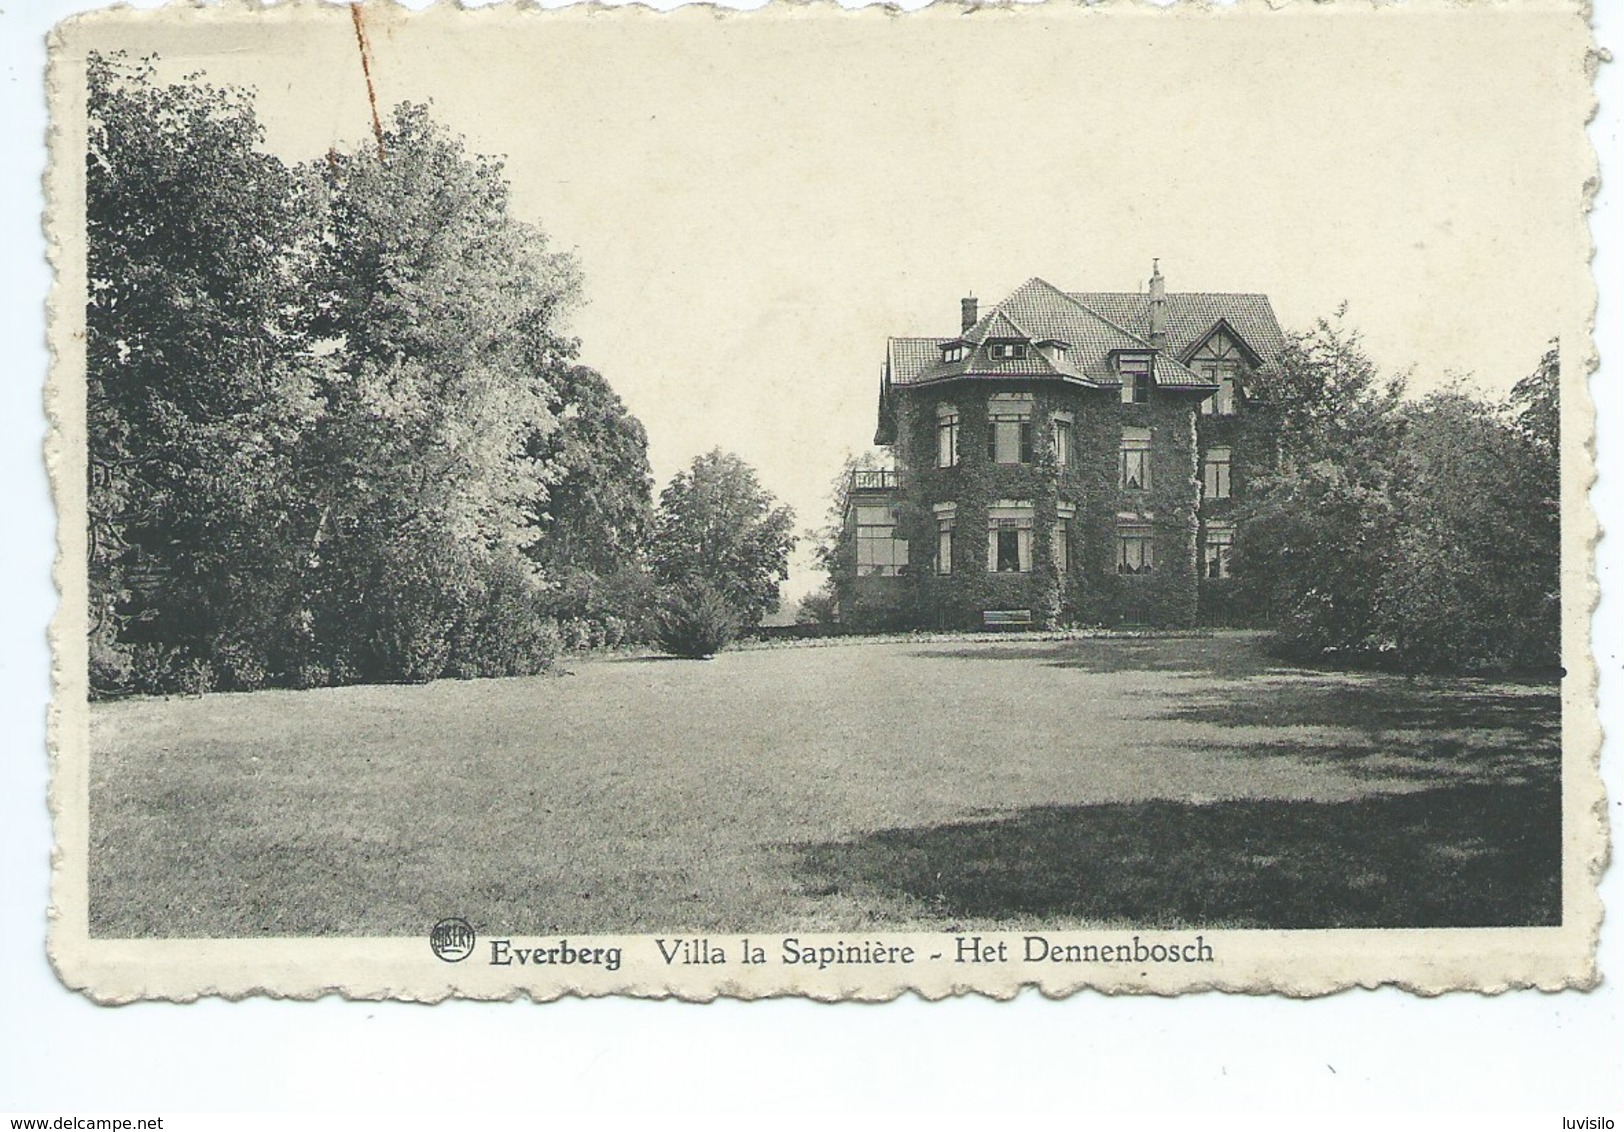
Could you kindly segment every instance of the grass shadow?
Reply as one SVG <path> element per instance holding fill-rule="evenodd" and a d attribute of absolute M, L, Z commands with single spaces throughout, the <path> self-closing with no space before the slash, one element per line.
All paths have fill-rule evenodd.
<path fill-rule="evenodd" d="M 1560 923 L 1561 822 L 1559 792 L 1552 786 L 1520 787 L 1467 784 L 1339 802 L 1256 800 L 1197 803 L 1163 800 L 1121 804 L 1032 807 L 998 819 L 879 831 L 853 839 L 795 846 L 800 875 L 815 890 L 895 904 L 899 898 L 932 919 L 1040 923 L 1071 919 L 1145 927 L 1394 928 L 1554 925 Z"/>
<path fill-rule="evenodd" d="M 1559 742 L 1561 724 L 1560 685 L 1542 681 L 1486 681 L 1461 678 L 1450 680 L 1293 669 L 1277 672 L 1292 678 L 1210 689 L 1181 699 L 1162 718 L 1221 727 L 1230 726 L 1280 725 L 1354 728 L 1370 732 L 1423 730 L 1437 732 L 1465 729 L 1514 731 L 1530 743 Z"/>
<path fill-rule="evenodd" d="M 976 645 L 947 648 L 924 647 L 912 654 L 925 660 L 1024 661 L 1091 674 L 1130 672 L 1157 673 L 1189 673 L 1236 681 L 1286 669 L 1254 645 L 1253 634 L 1232 633 L 1215 637 L 1163 638 L 1083 638 L 1052 642 L 1001 644 L 994 637 Z"/>

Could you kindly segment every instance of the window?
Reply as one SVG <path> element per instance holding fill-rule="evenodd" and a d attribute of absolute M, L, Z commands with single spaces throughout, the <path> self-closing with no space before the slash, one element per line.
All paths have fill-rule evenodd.
<path fill-rule="evenodd" d="M 1208 500 L 1220 500 L 1229 499 L 1231 492 L 1231 450 L 1227 447 L 1213 447 L 1208 450 L 1204 463 L 1203 478 L 1204 498 Z"/>
<path fill-rule="evenodd" d="M 1121 400 L 1123 404 L 1148 403 L 1151 384 L 1151 358 L 1147 356 L 1122 356 L 1119 361 L 1119 375 L 1122 381 Z"/>
<path fill-rule="evenodd" d="M 987 448 L 989 462 L 1005 464 L 1031 463 L 1033 452 L 1032 425 L 1033 403 L 1031 394 L 997 394 L 989 400 L 989 426 Z"/>
<path fill-rule="evenodd" d="M 1017 342 L 993 342 L 988 344 L 987 350 L 989 357 L 995 360 L 1011 360 L 1024 358 L 1026 354 L 1026 344 Z"/>
<path fill-rule="evenodd" d="M 1069 467 L 1074 461 L 1073 436 L 1074 423 L 1072 416 L 1067 413 L 1055 413 L 1051 420 L 1051 445 L 1057 467 Z"/>
<path fill-rule="evenodd" d="M 959 416 L 955 407 L 948 405 L 939 405 L 937 409 L 938 428 L 937 432 L 938 446 L 938 466 L 943 468 L 957 466 L 959 459 L 958 439 L 959 431 Z"/>
<path fill-rule="evenodd" d="M 968 346 L 963 343 L 955 343 L 942 347 L 942 362 L 955 362 L 964 360 L 968 355 Z"/>
<path fill-rule="evenodd" d="M 1051 533 L 1051 554 L 1056 573 L 1063 577 L 1070 572 L 1070 534 L 1072 521 L 1075 516 L 1075 505 L 1061 503 L 1057 510 L 1057 519 Z"/>
<path fill-rule="evenodd" d="M 952 574 L 953 542 L 953 535 L 956 523 L 956 505 L 951 503 L 935 505 L 938 533 L 935 566 L 936 574 L 945 576 Z"/>
<path fill-rule="evenodd" d="M 1119 523 L 1117 530 L 1117 573 L 1124 575 L 1135 575 L 1148 574 L 1154 572 L 1154 536 L 1152 527 L 1146 523 Z"/>
<path fill-rule="evenodd" d="M 1138 492 L 1149 491 L 1151 487 L 1151 463 L 1150 459 L 1151 433 L 1149 428 L 1123 428 L 1119 466 L 1119 485 L 1122 490 Z"/>
<path fill-rule="evenodd" d="M 856 510 L 856 541 L 858 575 L 897 576 L 905 572 L 908 561 L 908 541 L 896 537 L 896 516 L 894 508 L 888 505 L 857 505 Z"/>
<path fill-rule="evenodd" d="M 1210 335 L 1190 365 L 1202 378 L 1218 387 L 1217 391 L 1202 402 L 1201 411 L 1204 415 L 1230 415 L 1236 411 L 1242 355 L 1236 341 L 1227 333 L 1221 330 Z"/>
<path fill-rule="evenodd" d="M 1235 412 L 1237 364 L 1232 361 L 1205 361 L 1197 363 L 1196 370 L 1204 379 L 1219 386 L 1218 391 L 1202 401 L 1201 410 L 1204 415 L 1231 415 Z"/>
<path fill-rule="evenodd" d="M 1028 502 L 1004 500 L 988 507 L 988 561 L 987 568 L 989 573 L 1030 573 L 1033 523 L 1033 506 Z"/>
<path fill-rule="evenodd" d="M 1234 534 L 1233 529 L 1229 524 L 1208 524 L 1204 538 L 1202 564 L 1202 577 L 1209 579 L 1230 578 L 1230 557 Z"/>

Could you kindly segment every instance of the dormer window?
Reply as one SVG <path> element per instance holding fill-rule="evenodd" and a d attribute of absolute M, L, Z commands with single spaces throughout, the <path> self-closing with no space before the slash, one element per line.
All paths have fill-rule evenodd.
<path fill-rule="evenodd" d="M 989 343 L 987 348 L 989 357 L 994 360 L 1016 360 L 1026 357 L 1026 343 L 1005 341 Z"/>
<path fill-rule="evenodd" d="M 1218 386 L 1218 390 L 1201 403 L 1201 414 L 1225 416 L 1234 414 L 1236 405 L 1237 375 L 1238 366 L 1233 362 L 1222 361 L 1218 362 L 1201 362 L 1196 371 L 1207 381 Z"/>
<path fill-rule="evenodd" d="M 969 347 L 963 343 L 954 343 L 942 347 L 942 362 L 947 363 L 961 361 L 968 357 Z"/>
<path fill-rule="evenodd" d="M 1149 401 L 1152 382 L 1152 362 L 1149 355 L 1122 355 L 1118 361 L 1119 373 L 1122 382 L 1121 399 L 1122 404 L 1143 404 Z"/>

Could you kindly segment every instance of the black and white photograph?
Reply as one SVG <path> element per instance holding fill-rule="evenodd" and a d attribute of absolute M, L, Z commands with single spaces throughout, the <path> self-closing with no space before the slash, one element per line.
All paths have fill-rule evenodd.
<path fill-rule="evenodd" d="M 1594 602 L 1590 508 L 1590 31 L 1578 4 L 1504 6 L 968 9 L 907 14 L 800 7 L 745 13 L 405 10 L 373 4 L 103 12 L 63 25 L 53 44 L 53 471 L 61 519 L 55 696 L 56 970 L 98 1001 L 341 988 L 361 996 L 798 995 L 830 999 L 1091 989 L 1324 992 L 1389 983 L 1421 991 L 1592 986 L 1604 832 L 1588 619 Z"/>

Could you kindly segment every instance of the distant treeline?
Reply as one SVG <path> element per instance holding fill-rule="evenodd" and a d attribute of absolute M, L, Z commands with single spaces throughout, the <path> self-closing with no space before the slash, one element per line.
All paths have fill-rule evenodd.
<path fill-rule="evenodd" d="M 673 613 L 713 599 L 724 629 L 757 622 L 775 606 L 789 547 L 789 519 L 738 459 L 718 452 L 699 458 L 654 507 L 645 430 L 561 328 L 583 285 L 577 263 L 512 214 L 501 163 L 471 154 L 421 106 L 402 105 L 365 145 L 291 165 L 266 152 L 250 93 L 201 82 L 158 83 L 152 61 L 91 57 L 87 164 L 90 681 L 99 694 L 536 673 L 558 650 L 651 639 L 670 629 Z M 683 535 L 731 505 L 737 535 L 694 548 Z"/>

